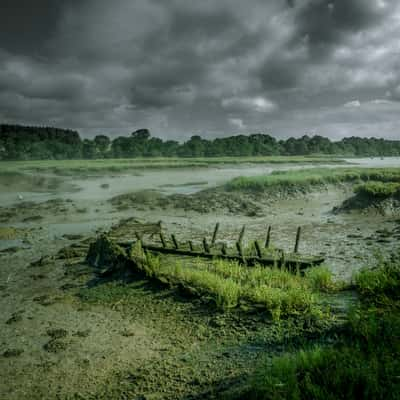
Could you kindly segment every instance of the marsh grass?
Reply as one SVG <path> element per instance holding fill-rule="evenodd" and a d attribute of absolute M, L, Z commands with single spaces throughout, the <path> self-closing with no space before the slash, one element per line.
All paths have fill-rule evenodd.
<path fill-rule="evenodd" d="M 149 253 L 145 253 L 137 244 L 131 251 L 131 257 L 141 262 L 137 263 L 147 276 L 194 289 L 201 295 L 210 298 L 215 304 L 217 308 L 225 311 L 240 306 L 256 304 L 271 315 L 276 320 L 285 317 L 302 314 L 322 315 L 325 311 L 319 297 L 320 292 L 335 289 L 330 272 L 324 268 L 318 267 L 313 274 L 303 276 L 285 269 L 275 268 L 267 268 L 260 266 L 246 267 L 238 263 L 218 259 L 209 262 L 198 259 L 189 266 L 183 260 L 163 259 Z"/>
<path fill-rule="evenodd" d="M 389 260 L 381 261 L 381 265 L 373 270 L 364 269 L 355 276 L 355 283 L 358 290 L 363 301 L 376 306 L 395 307 L 400 309 L 400 259 Z"/>
<path fill-rule="evenodd" d="M 360 272 L 355 278 L 356 286 L 360 294 L 361 304 L 349 312 L 346 329 L 335 345 L 325 346 L 315 346 L 271 359 L 266 357 L 259 363 L 247 386 L 241 393 L 240 398 L 263 400 L 282 400 L 286 399 L 301 400 L 311 399 L 318 400 L 353 399 L 389 399 L 394 400 L 400 398 L 400 315 L 398 307 L 400 288 L 400 259 L 397 257 L 380 265 L 374 270 Z"/>
<path fill-rule="evenodd" d="M 399 399 L 400 387 L 399 375 L 400 371 L 400 318 L 398 314 L 388 314 L 378 315 L 374 312 L 357 310 L 350 315 L 347 336 L 342 338 L 336 346 L 316 346 L 271 359 L 265 358 L 260 364 L 251 380 L 246 394 L 242 394 L 243 398 L 272 400 L 289 399 L 297 400 L 302 399 L 325 400 L 348 399 Z"/>
<path fill-rule="evenodd" d="M 253 387 L 246 397 L 250 399 L 297 399 L 329 400 L 344 399 L 399 399 L 400 382 L 396 378 L 399 372 L 400 362 L 396 357 L 399 353 L 399 348 L 393 343 L 379 345 L 380 341 L 370 337 L 368 344 L 376 350 L 369 351 L 362 345 L 361 338 L 357 338 L 350 344 L 343 344 L 339 348 L 327 347 L 316 347 L 309 350 L 304 350 L 274 359 L 254 376 Z M 398 329 L 399 320 L 391 319 L 384 329 L 389 330 Z M 376 323 L 370 320 L 365 322 L 364 328 L 367 333 L 374 329 Z M 385 325 L 380 321 L 379 326 Z"/>
<path fill-rule="evenodd" d="M 225 186 L 226 190 L 234 191 L 261 192 L 269 189 L 284 188 L 285 190 L 296 189 L 301 189 L 305 190 L 309 189 L 313 186 L 344 183 L 362 183 L 368 181 L 391 182 L 400 182 L 400 169 L 396 168 L 342 168 L 338 169 L 324 168 L 315 168 L 293 171 L 274 171 L 269 175 L 250 177 L 238 177 L 228 182 Z"/>
<path fill-rule="evenodd" d="M 305 274 L 308 282 L 314 290 L 324 292 L 330 292 L 342 289 L 346 285 L 340 281 L 334 281 L 332 278 L 332 273 L 328 268 L 324 266 L 320 266 L 320 267 L 308 269 Z"/>
<path fill-rule="evenodd" d="M 1 170 L 28 172 L 35 172 L 50 173 L 67 176 L 74 175 L 115 173 L 128 172 L 131 170 L 159 168 L 175 168 L 198 167 L 205 167 L 214 165 L 233 164 L 323 164 L 335 164 L 346 163 L 342 159 L 326 156 L 266 156 L 264 157 L 214 157 L 200 158 L 161 157 L 147 158 L 117 159 L 77 160 L 55 160 L 21 161 L 4 161 L 0 162 Z"/>
<path fill-rule="evenodd" d="M 365 196 L 369 198 L 376 199 L 383 199 L 388 198 L 393 196 L 400 197 L 400 182 L 384 182 L 375 181 L 362 184 L 355 187 L 354 190 L 357 195 Z"/>

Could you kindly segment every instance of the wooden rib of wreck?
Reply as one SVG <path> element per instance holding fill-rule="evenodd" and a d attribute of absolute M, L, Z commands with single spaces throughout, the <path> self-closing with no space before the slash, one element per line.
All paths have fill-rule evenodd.
<path fill-rule="evenodd" d="M 319 265 L 325 261 L 324 257 L 314 256 L 306 256 L 298 254 L 286 254 L 280 250 L 277 255 L 262 255 L 261 257 L 252 255 L 228 254 L 223 254 L 222 250 L 210 249 L 210 252 L 192 250 L 190 248 L 178 248 L 162 247 L 154 245 L 148 245 L 141 243 L 143 250 L 148 252 L 200 258 L 211 259 L 221 259 L 229 261 L 235 261 L 248 266 L 260 265 L 267 266 L 276 266 L 280 267 L 285 266 L 293 268 L 305 269 L 317 265 Z M 136 244 L 138 242 L 119 242 L 118 245 L 126 249 Z"/>
<path fill-rule="evenodd" d="M 245 230 L 245 226 L 242 227 L 234 248 L 228 249 L 226 243 L 216 243 L 217 234 L 219 229 L 219 223 L 216 224 L 210 244 L 204 236 L 202 243 L 195 245 L 193 240 L 188 240 L 181 244 L 173 233 L 168 242 L 161 228 L 161 223 L 156 224 L 146 224 L 146 228 L 152 229 L 142 229 L 138 226 L 139 230 L 135 231 L 136 240 L 126 241 L 122 241 L 117 238 L 108 238 L 120 248 L 124 250 L 123 253 L 127 256 L 131 247 L 139 243 L 145 252 L 164 254 L 168 254 L 183 257 L 189 257 L 209 259 L 220 259 L 230 261 L 236 261 L 247 266 L 261 265 L 267 267 L 285 267 L 291 270 L 303 270 L 312 266 L 319 265 L 325 261 L 324 257 L 303 255 L 298 253 L 301 232 L 301 228 L 297 229 L 295 245 L 293 253 L 286 253 L 280 249 L 271 250 L 270 246 L 271 232 L 271 227 L 268 227 L 267 234 L 267 239 L 263 249 L 259 241 L 255 241 L 252 245 L 253 251 L 246 255 L 242 245 Z M 149 234 L 153 235 L 158 233 L 160 240 L 160 244 L 156 244 L 152 243 L 148 244 L 144 242 L 144 235 Z"/>

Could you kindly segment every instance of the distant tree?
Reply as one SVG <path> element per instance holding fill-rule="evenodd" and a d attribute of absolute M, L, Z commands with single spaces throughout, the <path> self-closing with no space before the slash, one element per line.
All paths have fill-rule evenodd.
<path fill-rule="evenodd" d="M 94 142 L 96 149 L 97 155 L 103 158 L 106 157 L 108 152 L 109 152 L 110 148 L 111 141 L 109 137 L 104 135 L 98 135 L 94 138 Z"/>
<path fill-rule="evenodd" d="M 0 124 L 0 160 L 60 159 L 95 158 L 111 157 L 115 158 L 173 156 L 198 157 L 205 156 L 250 156 L 283 155 L 334 154 L 346 156 L 400 156 L 400 141 L 371 138 L 348 137 L 336 142 L 330 140 L 319 135 L 311 136 L 305 135 L 299 138 L 292 138 L 278 141 L 268 134 L 256 133 L 248 135 L 238 135 L 210 140 L 204 139 L 200 135 L 195 135 L 182 144 L 172 140 L 163 141 L 159 138 L 151 137 L 149 130 L 145 129 L 136 130 L 128 137 L 122 136 L 111 140 L 107 135 L 97 135 L 93 140 L 87 139 L 82 140 L 76 131 L 47 127 L 36 127 Z"/>
<path fill-rule="evenodd" d="M 200 157 L 204 156 L 206 147 L 207 147 L 207 141 L 203 139 L 199 136 L 197 135 L 193 135 L 188 141 L 184 143 L 179 151 L 179 154 L 186 157 Z"/>
<path fill-rule="evenodd" d="M 97 158 L 97 151 L 95 142 L 88 139 L 84 139 L 83 142 L 82 151 L 82 155 L 84 159 L 93 159 Z"/>
<path fill-rule="evenodd" d="M 111 156 L 115 158 L 124 158 L 129 157 L 129 147 L 130 139 L 127 137 L 118 137 L 112 141 L 111 148 Z"/>

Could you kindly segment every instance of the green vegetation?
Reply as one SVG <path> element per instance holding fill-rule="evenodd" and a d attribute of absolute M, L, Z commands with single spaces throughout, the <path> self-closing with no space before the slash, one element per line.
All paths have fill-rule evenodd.
<path fill-rule="evenodd" d="M 322 168 L 314 168 L 312 169 L 306 169 L 295 171 L 275 171 L 268 175 L 252 177 L 239 177 L 232 180 L 225 185 L 227 190 L 236 191 L 261 192 L 270 189 L 281 189 L 289 190 L 293 188 L 307 190 L 312 186 L 350 182 L 353 183 L 359 183 L 367 181 L 394 182 L 400 182 L 400 169 L 396 168 L 342 168 L 338 169 Z"/>
<path fill-rule="evenodd" d="M 313 155 L 370 156 L 400 156 L 400 141 L 358 137 L 345 138 L 337 142 L 332 142 L 327 138 L 320 136 L 310 137 L 306 135 L 299 138 L 290 138 L 286 140 L 277 140 L 270 135 L 257 133 L 245 135 L 240 135 L 210 140 L 204 139 L 199 136 L 193 136 L 184 143 L 152 137 L 147 129 L 140 129 L 134 132 L 129 137 L 123 136 L 112 139 L 105 135 L 97 135 L 93 140 L 80 138 L 79 132 L 49 127 L 29 127 L 17 125 L 0 125 L 0 160 L 73 159 L 123 158 L 142 157 L 215 157 L 226 156 L 235 157 Z"/>
<path fill-rule="evenodd" d="M 240 398 L 273 400 L 300 399 L 331 400 L 338 399 L 399 399 L 400 387 L 400 316 L 399 312 L 400 274 L 400 260 L 383 261 L 381 266 L 371 271 L 365 270 L 358 274 L 355 280 L 361 299 L 361 305 L 350 313 L 346 329 L 335 345 L 322 347 L 317 346 L 271 359 L 264 359 L 257 368 L 246 389 L 240 394 Z"/>
<path fill-rule="evenodd" d="M 148 254 L 144 254 L 140 248 L 134 247 L 130 256 L 135 260 L 142 260 L 137 263 L 139 267 L 147 276 L 174 285 L 178 285 L 190 291 L 213 301 L 218 308 L 225 311 L 239 306 L 244 309 L 257 304 L 259 309 L 267 311 L 275 320 L 288 316 L 305 315 L 314 318 L 320 318 L 324 312 L 319 296 L 320 292 L 335 290 L 336 286 L 332 280 L 332 274 L 324 267 L 314 268 L 313 272 L 302 276 L 284 269 L 276 268 L 267 268 L 259 266 L 246 268 L 236 262 L 229 262 L 222 260 L 216 260 L 209 262 L 198 260 L 190 266 L 175 260 L 167 260 Z"/>
<path fill-rule="evenodd" d="M 357 195 L 363 196 L 374 199 L 383 199 L 395 196 L 400 197 L 400 182 L 369 182 L 356 186 L 354 190 Z"/>
<path fill-rule="evenodd" d="M 363 315 L 358 314 L 352 317 L 347 340 L 334 347 L 315 347 L 309 350 L 305 350 L 275 358 L 269 364 L 266 359 L 250 383 L 252 387 L 244 398 L 261 400 L 266 399 L 282 400 L 293 399 L 335 400 L 340 399 L 398 399 L 400 391 L 400 382 L 398 378 L 400 370 L 400 343 L 399 339 L 400 331 L 400 316 L 385 315 L 379 318 L 375 315 L 367 312 Z"/>
<path fill-rule="evenodd" d="M 344 163 L 343 160 L 327 157 L 295 156 L 291 157 L 279 156 L 269 156 L 267 157 L 221 157 L 199 158 L 179 158 L 175 157 L 167 158 L 163 157 L 145 158 L 123 159 L 72 160 L 9 161 L 1 161 L 1 167 L 0 176 L 28 173 L 49 173 L 62 176 L 77 175 L 97 175 L 107 173 L 112 173 L 133 172 L 145 169 L 182 168 L 195 167 L 207 167 L 217 165 L 229 164 L 233 165 L 246 164 L 315 164 Z"/>
<path fill-rule="evenodd" d="M 382 261 L 380 267 L 371 270 L 365 269 L 355 276 L 355 282 L 363 302 L 376 307 L 394 307 L 400 309 L 400 260 L 390 260 L 388 261 Z"/>

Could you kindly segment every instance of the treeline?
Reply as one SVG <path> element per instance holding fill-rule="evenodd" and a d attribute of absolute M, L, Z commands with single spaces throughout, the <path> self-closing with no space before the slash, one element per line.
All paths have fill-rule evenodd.
<path fill-rule="evenodd" d="M 316 136 L 310 137 L 306 135 L 299 138 L 290 138 L 286 140 L 278 140 L 268 134 L 260 134 L 240 135 L 209 140 L 194 135 L 184 143 L 152 137 L 147 129 L 141 129 L 134 132 L 129 136 L 121 136 L 111 140 L 107 135 L 99 135 L 92 139 L 81 139 L 77 131 L 60 129 L 49 127 L 29 127 L 17 125 L 4 125 L 0 126 L 0 160 L 70 159 L 126 158 L 139 157 L 207 157 L 230 156 L 308 155 L 378 156 L 400 156 L 400 141 L 371 138 L 350 137 L 334 142 L 322 136 Z"/>

